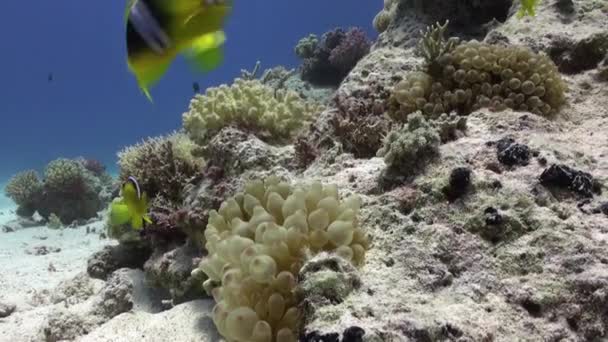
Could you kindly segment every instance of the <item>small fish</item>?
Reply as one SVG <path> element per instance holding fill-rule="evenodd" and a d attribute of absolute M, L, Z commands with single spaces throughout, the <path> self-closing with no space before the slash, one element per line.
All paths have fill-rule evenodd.
<path fill-rule="evenodd" d="M 521 6 L 518 12 L 518 18 L 521 18 L 527 15 L 534 16 L 536 15 L 535 10 L 538 4 L 539 4 L 541 0 L 520 0 L 521 4 Z"/>
<path fill-rule="evenodd" d="M 198 82 L 193 82 L 192 86 L 193 88 L 194 93 L 197 94 L 200 92 L 200 86 Z"/>
<path fill-rule="evenodd" d="M 130 222 L 132 228 L 137 229 L 143 228 L 145 223 L 151 224 L 152 222 L 147 214 L 148 208 L 148 200 L 146 192 L 142 192 L 138 182 L 134 177 L 129 177 L 126 182 L 122 185 L 121 192 L 122 200 L 111 203 L 110 216 L 110 220 L 113 225 L 118 225 L 125 224 Z"/>
<path fill-rule="evenodd" d="M 160 80 L 177 55 L 185 52 L 188 59 L 198 69 L 202 71 L 211 71 L 220 65 L 223 59 L 223 54 L 221 47 L 225 41 L 225 35 L 223 29 L 224 22 L 232 7 L 231 0 L 129 0 L 125 15 L 126 23 L 127 63 L 130 70 L 135 76 L 139 86 L 150 101 L 152 101 L 149 88 Z"/>
<path fill-rule="evenodd" d="M 50 82 L 54 81 L 53 80 L 53 74 L 54 73 L 50 72 L 47 77 L 47 81 Z"/>

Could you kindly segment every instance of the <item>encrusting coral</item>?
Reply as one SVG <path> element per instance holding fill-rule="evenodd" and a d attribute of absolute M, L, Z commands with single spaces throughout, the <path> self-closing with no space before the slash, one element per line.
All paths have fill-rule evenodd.
<path fill-rule="evenodd" d="M 218 211 L 212 211 L 205 231 L 206 245 L 209 255 L 201 261 L 199 268 L 193 274 L 204 272 L 208 277 L 203 287 L 213 295 L 217 303 L 213 311 L 213 319 L 219 332 L 229 341 L 238 342 L 297 341 L 297 325 L 299 317 L 294 291 L 299 270 L 308 255 L 324 251 L 331 251 L 357 265 L 362 263 L 369 244 L 365 233 L 358 225 L 358 213 L 361 201 L 356 195 L 340 200 L 337 187 L 315 183 L 308 186 L 295 187 L 272 176 L 264 181 L 257 180 L 247 184 L 244 191 L 223 202 Z"/>
<path fill-rule="evenodd" d="M 436 129 L 428 122 L 425 119 L 421 113 L 416 113 L 409 116 L 407 123 L 401 127 L 390 132 L 385 138 L 383 147 L 377 151 L 377 155 L 384 158 L 385 163 L 392 169 L 401 173 L 408 174 L 418 167 L 439 154 L 439 146 L 441 142 L 441 138 Z"/>
<path fill-rule="evenodd" d="M 412 72 L 402 81 L 395 86 L 389 113 L 393 118 L 403 121 L 407 115 L 418 110 L 422 111 L 427 115 L 439 115 L 453 110 L 465 115 L 476 109 L 486 107 L 499 111 L 508 108 L 521 111 L 528 111 L 539 115 L 548 116 L 557 112 L 565 102 L 564 94 L 566 87 L 555 65 L 547 56 L 535 53 L 526 47 L 493 45 L 474 41 L 457 44 L 455 40 L 445 40 L 443 34 L 446 26 L 437 25 L 428 29 L 421 40 L 420 49 L 427 62 L 427 70 Z"/>
<path fill-rule="evenodd" d="M 314 35 L 310 35 L 299 41 L 295 48 L 295 53 L 304 61 L 299 71 L 301 71 L 302 79 L 316 85 L 327 86 L 337 86 L 355 66 L 359 60 L 370 52 L 371 42 L 367 37 L 364 31 L 359 28 L 352 28 L 347 31 L 338 28 L 324 34 L 320 40 Z"/>
<path fill-rule="evenodd" d="M 237 78 L 231 86 L 225 85 L 208 88 L 204 94 L 195 96 L 191 101 L 188 112 L 183 114 L 183 126 L 190 138 L 202 146 L 224 127 L 233 126 L 245 131 L 254 133 L 263 140 L 282 141 L 290 139 L 309 119 L 312 115 L 320 110 L 320 106 L 316 103 L 303 100 L 294 92 L 282 89 L 274 89 L 263 84 L 258 80 L 248 80 Z"/>

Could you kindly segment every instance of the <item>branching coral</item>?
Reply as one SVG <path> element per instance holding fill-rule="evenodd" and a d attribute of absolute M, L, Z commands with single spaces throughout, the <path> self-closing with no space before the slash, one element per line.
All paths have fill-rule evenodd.
<path fill-rule="evenodd" d="M 92 190 L 88 188 L 90 184 L 87 181 L 85 168 L 77 161 L 69 159 L 61 158 L 52 161 L 46 166 L 44 176 L 44 183 L 46 190 L 57 193 L 74 194 L 74 195 Z"/>
<path fill-rule="evenodd" d="M 403 174 L 409 174 L 439 154 L 440 137 L 436 130 L 430 123 L 426 121 L 421 113 L 416 113 L 409 116 L 407 123 L 403 127 L 391 131 L 386 137 L 384 141 L 384 145 L 377 153 L 378 156 L 383 157 L 386 164 L 393 170 Z"/>
<path fill-rule="evenodd" d="M 213 311 L 213 319 L 219 331 L 228 341 L 239 342 L 280 342 L 297 341 L 297 324 L 299 315 L 294 292 L 297 276 L 307 254 L 323 251 L 332 251 L 357 265 L 362 264 L 368 241 L 363 231 L 358 225 L 357 215 L 361 200 L 355 195 L 340 201 L 337 187 L 316 183 L 298 189 L 273 177 L 264 181 L 255 181 L 248 184 L 243 192 L 224 202 L 218 211 L 211 212 L 205 235 L 208 254 L 194 274 L 203 272 L 210 278 L 204 282 L 205 289 L 212 293 L 217 303 Z"/>
<path fill-rule="evenodd" d="M 152 198 L 159 197 L 166 201 L 176 204 L 181 204 L 183 187 L 193 178 L 201 174 L 203 160 L 192 155 L 197 146 L 184 133 L 174 133 L 169 135 L 147 139 L 135 145 L 127 147 L 118 153 L 118 160 L 120 179 L 124 181 L 130 176 L 135 177 L 144 191 Z"/>
<path fill-rule="evenodd" d="M 46 219 L 53 213 L 64 222 L 69 223 L 77 219 L 87 219 L 93 217 L 103 205 L 103 195 L 109 185 L 104 174 L 97 176 L 86 169 L 79 160 L 74 160 L 61 158 L 52 161 L 46 166 L 44 174 L 44 181 L 40 180 L 35 171 L 26 171 L 18 174 L 11 179 L 5 190 L 6 194 L 18 204 L 18 214 L 24 216 L 30 216 L 36 211 Z"/>
<path fill-rule="evenodd" d="M 103 200 L 101 194 L 106 186 L 103 179 L 98 178 L 90 172 L 86 170 L 82 164 L 77 160 L 60 158 L 50 162 L 45 169 L 44 178 L 44 192 L 41 200 L 37 207 L 38 212 L 44 217 L 48 217 L 53 213 L 63 222 L 70 223 L 75 220 L 80 219 L 87 219 L 95 216 L 103 205 Z"/>
<path fill-rule="evenodd" d="M 5 188 L 5 192 L 6 196 L 13 200 L 19 207 L 19 212 L 25 214 L 28 216 L 34 212 L 34 206 L 40 199 L 42 192 L 42 183 L 34 170 L 27 170 L 17 174 L 11 178 Z"/>
<path fill-rule="evenodd" d="M 82 158 L 81 163 L 88 171 L 92 172 L 95 176 L 100 177 L 105 173 L 106 169 L 105 165 L 98 160 L 94 159 L 86 159 Z"/>
<path fill-rule="evenodd" d="M 364 32 L 359 28 L 352 28 L 347 31 L 339 28 L 325 33 L 320 40 L 314 35 L 310 35 L 302 39 L 295 48 L 296 54 L 304 60 L 300 70 L 303 79 L 317 85 L 322 85 L 337 86 L 355 66 L 359 60 L 365 56 L 370 51 L 371 43 Z"/>
<path fill-rule="evenodd" d="M 196 143 L 203 145 L 211 139 L 221 129 L 228 126 L 235 126 L 240 129 L 254 133 L 263 139 L 273 141 L 282 141 L 290 139 L 311 117 L 315 113 L 320 111 L 320 106 L 314 102 L 303 101 L 295 92 L 280 89 L 276 90 L 263 84 L 258 80 L 246 80 L 237 78 L 231 86 L 224 85 L 214 88 L 208 88 L 205 94 L 195 96 L 190 103 L 189 111 L 183 115 L 183 125 L 186 132 Z"/>
<path fill-rule="evenodd" d="M 387 100 L 390 96 L 390 92 L 382 85 L 378 82 L 372 80 L 365 84 L 365 86 L 350 92 L 346 92 L 342 90 L 338 90 L 333 101 L 337 109 L 337 113 L 331 122 L 335 131 L 336 138 L 341 142 L 345 150 L 352 153 L 357 157 L 362 158 L 366 158 L 373 157 L 381 146 L 383 137 L 387 134 L 390 129 L 391 124 L 389 119 L 384 115 L 386 108 L 386 104 Z"/>
<path fill-rule="evenodd" d="M 515 110 L 526 111 L 545 116 L 555 113 L 565 102 L 564 94 L 566 87 L 555 65 L 547 56 L 536 54 L 526 47 L 490 45 L 474 41 L 463 43 L 455 47 L 444 41 L 442 25 L 433 29 L 429 29 L 422 39 L 423 54 L 427 57 L 427 71 L 410 73 L 406 79 L 395 86 L 389 113 L 394 119 L 403 121 L 407 115 L 418 110 L 422 111 L 427 115 L 437 115 L 454 110 L 465 114 L 482 107 L 488 107 L 497 110 L 511 108 Z"/>

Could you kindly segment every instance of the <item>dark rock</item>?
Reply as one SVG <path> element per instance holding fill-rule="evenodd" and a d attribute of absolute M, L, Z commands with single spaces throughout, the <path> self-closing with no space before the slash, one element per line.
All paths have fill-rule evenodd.
<path fill-rule="evenodd" d="M 93 278 L 105 280 L 111 273 L 120 268 L 142 268 L 145 262 L 149 257 L 151 253 L 149 246 L 138 243 L 133 243 L 131 244 L 121 244 L 114 246 L 106 246 L 100 251 L 92 255 L 88 260 L 87 269 L 88 274 Z"/>
<path fill-rule="evenodd" d="M 572 0 L 557 0 L 554 5 L 557 9 L 557 10 L 563 14 L 571 14 L 575 13 L 575 8 L 574 4 Z"/>
<path fill-rule="evenodd" d="M 608 215 L 608 202 L 604 202 L 604 203 L 600 205 L 600 209 L 603 214 Z"/>
<path fill-rule="evenodd" d="M 592 213 L 596 214 L 600 214 L 600 213 L 608 216 L 608 202 L 603 202 L 597 207 L 591 210 Z M 587 203 L 583 203 L 583 205 L 585 204 L 589 204 Z"/>
<path fill-rule="evenodd" d="M 11 226 L 7 225 L 2 225 L 2 232 L 5 233 L 15 232 L 15 228 Z"/>
<path fill-rule="evenodd" d="M 503 222 L 502 217 L 498 211 L 498 210 L 492 207 L 488 207 L 484 210 L 484 214 L 485 220 L 486 225 L 499 225 Z"/>
<path fill-rule="evenodd" d="M 363 341 L 363 337 L 365 333 L 364 329 L 361 328 L 356 326 L 352 326 L 344 330 L 342 340 L 342 342 L 361 342 Z"/>
<path fill-rule="evenodd" d="M 466 167 L 459 167 L 452 170 L 450 174 L 449 180 L 449 184 L 443 189 L 445 194 L 450 202 L 451 202 L 460 197 L 466 193 L 471 183 L 471 170 Z"/>
<path fill-rule="evenodd" d="M 497 142 L 496 146 L 497 150 L 497 159 L 503 164 L 509 166 L 521 165 L 522 166 L 528 165 L 531 154 L 531 151 L 529 147 L 525 145 L 516 143 L 513 139 L 509 138 L 504 138 Z"/>
<path fill-rule="evenodd" d="M 594 192 L 596 193 L 600 191 L 600 186 L 589 173 L 579 171 L 562 164 L 554 164 L 544 170 L 540 177 L 541 184 L 549 188 L 554 187 L 567 189 L 584 197 L 592 197 Z"/>
<path fill-rule="evenodd" d="M 300 342 L 338 342 L 339 340 L 339 334 L 337 333 L 333 333 L 321 334 L 318 332 L 314 331 L 309 333 L 299 338 Z"/>
<path fill-rule="evenodd" d="M 43 245 L 39 246 L 36 246 L 32 248 L 25 251 L 26 253 L 27 254 L 39 256 L 40 255 L 46 255 L 52 253 L 56 253 L 61 251 L 61 248 L 54 247 L 50 247 Z"/>
<path fill-rule="evenodd" d="M 608 34 L 604 33 L 596 33 L 584 39 L 577 41 L 567 38 L 558 39 L 553 42 L 553 46 L 549 50 L 549 55 L 556 64 L 561 72 L 568 74 L 574 74 L 595 68 L 602 60 L 605 56 L 608 49 Z"/>
<path fill-rule="evenodd" d="M 4 303 L 0 303 L 0 318 L 4 318 L 9 316 L 15 311 L 16 307 L 14 304 Z"/>

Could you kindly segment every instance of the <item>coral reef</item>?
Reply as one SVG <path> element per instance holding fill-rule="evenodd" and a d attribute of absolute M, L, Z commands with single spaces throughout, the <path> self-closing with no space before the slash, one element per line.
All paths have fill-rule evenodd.
<path fill-rule="evenodd" d="M 330 251 L 358 265 L 362 263 L 368 243 L 365 233 L 358 225 L 357 214 L 361 202 L 356 195 L 340 201 L 337 188 L 316 183 L 300 188 L 274 178 L 269 178 L 265 181 L 253 181 L 246 185 L 245 191 L 225 201 L 217 211 L 212 211 L 205 231 L 206 245 L 209 255 L 202 260 L 196 273 L 204 272 L 209 278 L 203 286 L 218 301 L 213 311 L 214 321 L 220 333 L 231 341 L 297 341 L 298 312 L 293 292 L 297 275 L 307 253 Z"/>
<path fill-rule="evenodd" d="M 82 165 L 89 171 L 93 173 L 95 176 L 100 177 L 105 174 L 106 168 L 106 167 L 103 163 L 98 160 L 94 159 L 87 159 L 83 158 L 81 161 Z"/>
<path fill-rule="evenodd" d="M 197 146 L 183 133 L 175 132 L 165 136 L 149 138 L 135 145 L 124 148 L 118 153 L 119 179 L 124 182 L 129 176 L 135 177 L 143 190 L 148 194 L 149 198 L 156 199 L 162 203 L 171 203 L 175 205 L 181 204 L 183 187 L 191 180 L 201 175 L 203 164 L 202 159 L 193 155 Z"/>
<path fill-rule="evenodd" d="M 372 23 L 375 29 L 380 33 L 386 31 L 392 19 L 393 14 L 391 13 L 396 5 L 396 0 L 384 0 L 383 8 L 374 18 Z"/>
<path fill-rule="evenodd" d="M 48 220 L 52 213 L 62 222 L 69 224 L 76 220 L 85 220 L 96 216 L 107 200 L 111 183 L 111 177 L 104 172 L 100 174 L 96 174 L 84 168 L 79 160 L 61 158 L 51 161 L 45 168 L 43 181 L 39 179 L 35 171 L 31 170 L 17 174 L 9 182 L 5 190 L 6 195 L 18 205 L 18 214 L 25 217 L 31 216 L 36 212 Z"/>
<path fill-rule="evenodd" d="M 379 39 L 345 76 L 323 110 L 306 115 L 282 136 L 259 124 L 258 115 L 277 112 L 254 101 L 278 101 L 275 94 L 295 90 L 298 101 L 314 98 L 314 86 L 285 68 L 271 69 L 259 76 L 260 63 L 240 81 L 264 90 L 242 97 L 238 110 L 256 117 L 238 116 L 211 128 L 190 123 L 194 133 L 188 150 L 206 161 L 192 181 L 175 182 L 179 200 L 169 201 L 158 195 L 152 215 L 155 223 L 140 231 L 115 226 L 107 233 L 120 242 L 104 249 L 89 260 L 88 272 L 107 286 L 99 291 L 90 279 L 76 278 L 70 286 L 63 284 L 50 297 L 26 295 L 54 303 L 46 312 L 38 340 L 50 339 L 119 340 L 129 335 L 148 341 L 182 340 L 243 342 L 260 341 L 599 341 L 608 338 L 608 260 L 606 256 L 608 201 L 604 190 L 608 176 L 606 153 L 608 122 L 608 90 L 602 78 L 606 68 L 605 43 L 608 7 L 595 0 L 539 2 L 535 17 L 517 17 L 519 5 L 512 1 L 444 0 L 387 0 L 373 23 L 381 33 Z M 207 114 L 188 112 L 205 124 L 217 108 L 231 108 L 239 92 L 234 85 L 213 90 L 217 96 L 206 106 Z M 0 323 L 10 338 L 29 313 L 27 305 L 18 304 L 18 309 Z M 324 38 L 312 37 L 298 48 L 298 54 L 313 59 Z M 160 288 L 156 295 L 141 293 L 144 274 L 148 284 Z M 27 249 L 50 253 L 43 259 L 63 254 L 46 245 Z M 21 226 L 13 221 L 5 226 L 17 235 Z M 142 308 L 140 299 L 153 300 L 153 305 Z M 449 24 L 423 28 L 449 19 Z M 130 314 L 106 319 L 128 309 Z M 59 264 L 48 271 L 61 272 Z"/>
<path fill-rule="evenodd" d="M 40 199 L 42 192 L 43 185 L 37 174 L 34 170 L 27 170 L 14 175 L 8 182 L 4 190 L 7 197 L 13 200 L 18 206 L 18 212 L 23 216 L 29 216 L 33 214 L 35 210 L 35 207 Z"/>
<path fill-rule="evenodd" d="M 200 145 L 204 145 L 221 129 L 228 126 L 233 126 L 245 131 L 253 133 L 265 140 L 274 141 L 287 141 L 309 120 L 311 116 L 320 110 L 319 104 L 302 100 L 297 93 L 288 90 L 276 89 L 264 85 L 258 80 L 246 80 L 237 78 L 232 85 L 208 88 L 204 94 L 195 96 L 190 103 L 189 111 L 183 114 L 183 127 L 192 140 Z"/>
<path fill-rule="evenodd" d="M 488 107 L 499 111 L 508 108 L 547 116 L 556 113 L 565 102 L 564 92 L 566 87 L 554 63 L 547 56 L 533 53 L 529 48 L 494 45 L 472 41 L 457 45 L 453 40 L 445 41 L 443 34 L 447 24 L 428 29 L 421 41 L 421 49 L 427 63 L 427 71 L 410 73 L 405 80 L 395 86 L 390 114 L 394 119 L 401 120 L 409 114 L 418 110 L 422 111 L 427 115 L 438 115 L 454 110 L 460 113 L 468 114 L 473 110 L 483 107 Z"/>
<path fill-rule="evenodd" d="M 362 29 L 358 28 L 351 28 L 347 31 L 337 27 L 337 29 L 327 32 L 319 39 L 314 35 L 310 35 L 300 40 L 295 48 L 296 55 L 302 59 L 303 63 L 300 69 L 302 79 L 316 85 L 324 85 L 337 86 L 355 66 L 359 60 L 369 52 L 371 43 Z"/>
<path fill-rule="evenodd" d="M 421 113 L 417 113 L 409 116 L 407 123 L 400 128 L 392 131 L 385 138 L 383 147 L 377 152 L 378 156 L 383 157 L 385 162 L 389 168 L 398 173 L 407 175 L 422 167 L 426 162 L 439 155 L 439 147 L 441 139 L 434 127 L 426 121 Z"/>

